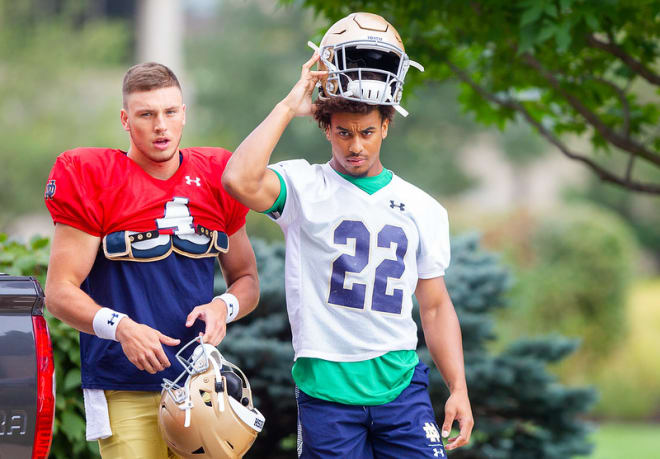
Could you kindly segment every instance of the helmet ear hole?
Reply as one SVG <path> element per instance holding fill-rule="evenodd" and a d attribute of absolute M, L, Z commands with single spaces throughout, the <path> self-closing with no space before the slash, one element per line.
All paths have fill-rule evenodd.
<path fill-rule="evenodd" d="M 212 402 L 210 393 L 206 391 L 202 390 L 200 390 L 200 396 L 206 406 L 211 407 L 212 407 Z"/>
<path fill-rule="evenodd" d="M 243 391 L 243 386 L 241 378 L 237 374 L 232 371 L 221 371 L 221 375 L 225 377 L 226 381 L 226 390 L 228 395 L 232 397 L 237 401 L 241 400 Z"/>

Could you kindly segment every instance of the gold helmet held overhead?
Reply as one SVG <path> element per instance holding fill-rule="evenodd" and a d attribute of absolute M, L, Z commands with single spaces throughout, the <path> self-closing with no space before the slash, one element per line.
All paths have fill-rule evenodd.
<path fill-rule="evenodd" d="M 342 97 L 346 99 L 377 105 L 393 105 L 404 117 L 408 114 L 399 104 L 401 100 L 405 75 L 411 65 L 423 72 L 423 67 L 408 58 L 402 41 L 396 29 L 382 17 L 373 13 L 356 12 L 338 21 L 329 28 L 318 47 L 309 41 L 308 45 L 319 52 L 318 70 L 328 71 L 328 75 L 322 77 L 318 85 L 320 98 L 333 97 Z"/>
<path fill-rule="evenodd" d="M 239 459 L 249 450 L 265 422 L 263 415 L 253 406 L 252 396 L 248 380 L 240 369 L 223 358 L 219 351 L 212 345 L 203 343 L 201 337 L 197 337 L 181 348 L 175 356 L 185 369 L 174 382 L 164 379 L 158 418 L 159 426 L 163 437 L 171 450 L 183 458 L 224 458 Z M 181 354 L 194 343 L 199 343 L 187 360 Z M 188 375 L 183 385 L 178 384 L 186 374 Z"/>

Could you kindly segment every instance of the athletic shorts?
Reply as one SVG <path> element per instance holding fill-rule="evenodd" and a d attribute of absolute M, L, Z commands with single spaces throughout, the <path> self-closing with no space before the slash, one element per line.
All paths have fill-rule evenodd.
<path fill-rule="evenodd" d="M 166 443 L 160 433 L 158 425 L 158 412 L 161 396 L 160 392 L 106 390 L 105 393 L 107 401 L 112 435 L 105 439 L 98 440 L 100 452 L 103 459 L 170 459 L 179 457 L 169 450 Z"/>
<path fill-rule="evenodd" d="M 372 406 L 349 405 L 331 402 L 312 397 L 296 388 L 296 395 L 298 406 L 298 457 L 305 459 L 337 458 L 348 459 L 380 459 L 447 458 L 428 393 L 428 368 L 421 360 L 416 367 L 410 384 L 396 399 L 387 404 Z"/>

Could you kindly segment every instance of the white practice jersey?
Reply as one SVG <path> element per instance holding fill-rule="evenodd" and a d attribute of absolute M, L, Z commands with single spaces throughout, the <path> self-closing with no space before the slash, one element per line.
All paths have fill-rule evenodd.
<path fill-rule="evenodd" d="M 395 350 L 415 350 L 417 345 L 417 327 L 412 318 L 412 299 L 418 280 L 443 276 L 450 259 L 448 221 L 446 211 L 437 201 L 415 186 L 394 175 L 389 184 L 370 195 L 343 178 L 328 165 L 310 165 L 305 159 L 279 162 L 271 167 L 283 176 L 287 189 L 286 203 L 282 212 L 275 220 L 284 232 L 286 245 L 285 280 L 288 315 L 292 330 L 295 358 L 308 357 L 345 362 L 367 360 Z"/>

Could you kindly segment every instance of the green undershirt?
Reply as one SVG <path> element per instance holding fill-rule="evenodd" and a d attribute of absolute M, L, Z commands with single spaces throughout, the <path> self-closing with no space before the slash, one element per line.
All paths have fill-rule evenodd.
<path fill-rule="evenodd" d="M 410 383 L 415 367 L 419 360 L 415 350 L 390 351 L 383 355 L 369 360 L 354 362 L 338 362 L 315 358 L 297 358 L 292 369 L 292 376 L 297 386 L 308 395 L 325 400 L 352 405 L 378 405 L 392 402 Z M 337 172 L 341 177 L 371 195 L 391 182 L 393 175 L 391 171 L 384 169 L 381 173 L 372 177 L 355 177 Z M 271 208 L 262 213 L 281 213 L 284 208 L 287 192 L 285 183 L 281 175 L 275 171 L 279 179 L 281 187 L 279 196 Z"/>

